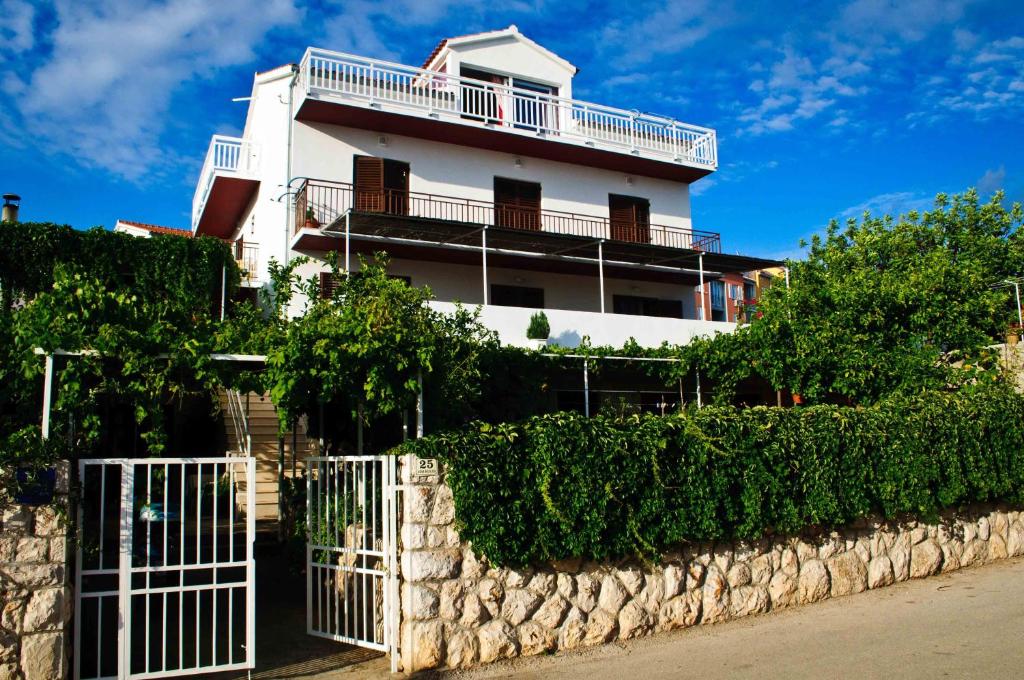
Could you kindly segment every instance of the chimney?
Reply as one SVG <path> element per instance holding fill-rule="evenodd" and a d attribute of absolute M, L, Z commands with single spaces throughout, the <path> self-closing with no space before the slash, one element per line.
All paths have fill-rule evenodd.
<path fill-rule="evenodd" d="M 12 193 L 3 194 L 2 216 L 0 214 L 0 222 L 17 222 L 18 218 L 20 203 L 20 196 Z"/>

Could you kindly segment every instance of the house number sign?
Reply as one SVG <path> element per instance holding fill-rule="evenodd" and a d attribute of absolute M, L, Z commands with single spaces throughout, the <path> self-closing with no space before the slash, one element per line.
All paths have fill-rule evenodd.
<path fill-rule="evenodd" d="M 413 475 L 418 477 L 429 476 L 435 476 L 439 474 L 439 468 L 437 459 L 433 458 L 416 458 L 413 470 Z"/>

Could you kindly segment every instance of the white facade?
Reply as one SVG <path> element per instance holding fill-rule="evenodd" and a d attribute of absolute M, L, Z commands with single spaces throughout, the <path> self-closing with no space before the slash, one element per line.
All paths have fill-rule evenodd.
<path fill-rule="evenodd" d="M 196 192 L 194 230 L 233 240 L 241 239 L 257 254 L 256 281 L 266 283 L 269 260 L 286 261 L 300 253 L 315 258 L 302 272 L 311 276 L 322 270 L 326 250 L 343 248 L 344 211 L 321 210 L 310 195 L 301 194 L 308 178 L 337 184 L 353 195 L 354 156 L 369 156 L 408 163 L 408 191 L 428 201 L 436 196 L 491 205 L 495 200 L 495 177 L 540 184 L 540 209 L 557 217 L 540 221 L 542 233 L 559 233 L 563 212 L 604 226 L 587 233 L 610 248 L 617 235 L 610 225 L 610 194 L 647 200 L 651 233 L 643 243 L 669 247 L 664 235 L 692 237 L 689 181 L 715 169 L 714 132 L 670 120 L 630 118 L 630 114 L 571 99 L 575 67 L 511 29 L 447 40 L 434 54 L 428 71 L 309 50 L 300 66 L 284 66 L 256 75 L 242 138 L 225 152 L 211 150 Z M 687 342 L 694 335 L 732 329 L 734 324 L 697 321 L 694 290 L 698 281 L 697 260 L 669 264 L 618 262 L 612 257 L 587 267 L 549 250 L 542 266 L 524 256 L 521 268 L 510 255 L 484 269 L 483 256 L 475 239 L 463 240 L 459 257 L 448 261 L 436 245 L 410 251 L 408 247 L 392 260 L 391 271 L 430 288 L 443 310 L 452 303 L 485 304 L 491 285 L 541 287 L 552 328 L 552 342 L 574 346 L 585 335 L 595 344 L 621 344 L 631 336 L 646 345 Z M 469 97 L 477 81 L 451 80 L 465 67 L 507 78 L 507 85 L 480 85 L 498 120 L 473 119 L 455 99 Z M 509 344 L 521 344 L 531 310 L 490 304 L 481 316 Z M 683 319 L 614 314 L 617 296 L 678 301 Z M 527 114 L 548 127 L 522 125 L 523 106 L 534 106 L 531 96 L 511 87 L 514 77 L 550 86 L 554 94 Z M 294 205 L 298 199 L 315 208 L 320 221 L 308 230 Z M 388 242 L 362 242 L 352 233 L 352 249 L 389 250 Z M 614 121 L 603 127 L 593 121 L 598 114 Z M 402 216 L 426 215 L 413 208 Z M 320 233 L 332 221 L 331 237 Z M 237 168 L 222 167 L 237 157 Z"/>

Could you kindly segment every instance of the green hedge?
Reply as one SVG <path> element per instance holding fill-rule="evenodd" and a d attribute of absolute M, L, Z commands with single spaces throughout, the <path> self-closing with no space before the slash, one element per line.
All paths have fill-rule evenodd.
<path fill-rule="evenodd" d="M 752 539 L 769 532 L 793 533 L 812 526 L 838 526 L 877 511 L 890 518 L 907 513 L 933 519 L 941 509 L 976 501 L 1024 502 L 1024 398 L 997 384 L 955 393 L 933 393 L 862 408 L 822 406 L 795 409 L 711 407 L 670 417 L 636 416 L 617 420 L 560 413 L 497 426 L 477 423 L 459 431 L 432 436 L 409 445 L 413 452 L 445 461 L 461 535 L 495 563 L 515 565 L 571 557 L 600 558 L 636 555 L 652 558 L 679 542 L 734 538 Z"/>

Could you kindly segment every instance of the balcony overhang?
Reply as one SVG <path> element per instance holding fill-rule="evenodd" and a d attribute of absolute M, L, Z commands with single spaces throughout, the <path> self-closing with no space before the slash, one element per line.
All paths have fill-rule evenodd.
<path fill-rule="evenodd" d="M 620 242 L 558 233 L 504 228 L 489 226 L 486 230 L 487 259 L 490 266 L 594 275 L 599 262 L 603 263 L 605 275 L 611 277 L 697 285 L 701 260 L 705 276 L 712 278 L 725 273 L 750 271 L 780 266 L 782 262 L 761 258 L 708 252 L 650 244 Z M 422 259 L 452 263 L 479 264 L 485 226 L 398 215 L 350 211 L 322 229 L 300 228 L 290 244 L 293 250 L 308 252 L 336 251 L 345 248 L 346 227 L 350 253 L 370 253 L 382 250 L 397 258 Z"/>
<path fill-rule="evenodd" d="M 389 134 L 408 136 L 462 146 L 610 170 L 629 174 L 689 183 L 711 174 L 713 169 L 694 166 L 667 159 L 663 160 L 597 148 L 559 138 L 506 127 L 488 127 L 476 122 L 434 118 L 427 114 L 412 110 L 400 113 L 385 111 L 370 104 L 356 100 L 342 100 L 326 95 L 321 98 L 315 91 L 305 95 L 296 113 L 296 121 L 330 124 Z"/>
<path fill-rule="evenodd" d="M 257 193 L 260 182 L 256 179 L 217 174 L 212 178 L 210 188 L 195 229 L 195 235 L 206 235 L 224 239 L 231 237 L 239 221 Z"/>

